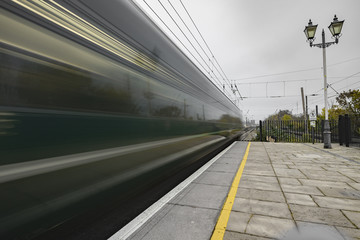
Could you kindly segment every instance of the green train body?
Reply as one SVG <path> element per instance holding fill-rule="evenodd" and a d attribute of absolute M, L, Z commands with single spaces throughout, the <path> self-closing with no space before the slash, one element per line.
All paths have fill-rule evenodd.
<path fill-rule="evenodd" d="M 87 211 L 92 208 L 106 204 L 115 199 L 122 199 L 164 179 L 208 154 L 234 140 L 242 126 L 240 110 L 130 1 L 81 1 L 1 1 L 0 21 L 2 25 L 0 51 L 0 183 L 0 235 L 11 238 L 36 236 L 50 228 Z M 114 14 L 111 8 L 118 9 Z"/>

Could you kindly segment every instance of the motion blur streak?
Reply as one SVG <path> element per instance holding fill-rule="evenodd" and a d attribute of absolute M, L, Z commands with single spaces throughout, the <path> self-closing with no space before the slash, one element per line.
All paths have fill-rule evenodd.
<path fill-rule="evenodd" d="M 177 81 L 180 81 L 160 67 L 157 69 L 155 62 L 139 52 L 123 44 L 102 31 L 60 5 L 53 1 L 49 1 L 54 5 L 51 5 L 41 0 L 40 1 L 12 0 L 16 3 L 51 21 L 62 27 L 103 48 L 135 64 L 150 71 L 157 71 L 161 74 L 163 74 L 167 77 L 170 77 Z M 55 6 L 61 9 L 60 10 L 54 7 Z"/>
<path fill-rule="evenodd" d="M 114 208 L 145 191 L 192 166 L 200 166 L 205 160 L 234 141 L 242 127 L 240 110 L 166 37 L 132 1 L 60 0 L 5 0 L 0 2 L 0 21 L 2 25 L 0 36 L 0 239 L 33 238 L 57 226 L 80 219 L 89 214 L 96 217 L 105 208 Z"/>
<path fill-rule="evenodd" d="M 119 156 L 146 150 L 167 144 L 178 142 L 202 136 L 204 135 L 194 135 L 196 136 L 183 137 L 179 138 L 162 140 L 158 141 L 127 146 L 115 148 L 70 155 L 39 160 L 27 162 L 11 164 L 0 166 L 0 183 L 15 180 L 22 178 L 67 168 L 98 161 L 104 160 L 111 157 L 117 157 Z M 209 142 L 212 143 L 223 139 L 221 138 Z"/>

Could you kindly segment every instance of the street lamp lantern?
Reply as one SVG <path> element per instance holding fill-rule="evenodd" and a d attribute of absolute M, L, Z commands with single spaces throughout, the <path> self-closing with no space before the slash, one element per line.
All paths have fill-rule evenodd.
<path fill-rule="evenodd" d="M 344 21 L 345 20 L 341 21 L 338 21 L 338 19 L 336 15 L 335 14 L 333 21 L 329 26 L 330 27 L 328 27 L 331 33 L 335 39 L 335 42 L 338 43 L 338 39 L 341 35 L 340 36 L 342 28 Z"/>
<path fill-rule="evenodd" d="M 314 39 L 317 27 L 317 25 L 313 25 L 311 20 L 310 18 L 308 25 L 307 27 L 306 25 L 304 32 L 307 38 L 310 43 L 310 46 L 312 46 L 312 42 L 316 39 Z"/>
<path fill-rule="evenodd" d="M 317 26 L 312 24 L 311 19 L 309 21 L 308 26 L 306 26 L 304 31 L 308 41 L 310 42 L 310 47 L 317 47 L 322 48 L 323 52 L 323 63 L 324 85 L 324 98 L 325 112 L 325 116 L 323 134 L 324 148 L 331 148 L 331 134 L 330 127 L 328 119 L 328 114 L 327 91 L 328 86 L 327 82 L 327 78 L 326 59 L 326 48 L 333 44 L 337 44 L 340 37 L 343 24 L 344 20 L 339 22 L 338 19 L 335 14 L 335 16 L 329 27 L 329 29 L 335 39 L 335 42 L 325 42 L 325 33 L 322 29 L 322 42 L 317 44 L 312 44 L 315 39 L 315 34 Z"/>

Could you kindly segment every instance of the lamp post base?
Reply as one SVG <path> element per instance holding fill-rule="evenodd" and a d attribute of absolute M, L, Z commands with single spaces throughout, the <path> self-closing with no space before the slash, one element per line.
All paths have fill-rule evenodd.
<path fill-rule="evenodd" d="M 324 138 L 324 148 L 329 149 L 333 148 L 331 146 L 331 134 L 329 122 L 328 120 L 324 120 L 324 130 L 323 134 Z"/>

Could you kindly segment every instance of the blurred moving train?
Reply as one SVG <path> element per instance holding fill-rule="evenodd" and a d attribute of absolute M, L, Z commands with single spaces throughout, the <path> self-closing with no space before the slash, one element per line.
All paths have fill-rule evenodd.
<path fill-rule="evenodd" d="M 1 41 L 0 46 L 1 61 L 0 74 L 0 236 L 31 238 L 46 230 L 90 209 L 96 207 L 165 179 L 169 175 L 195 162 L 201 157 L 233 141 L 242 125 L 240 110 L 181 52 L 132 1 L 65 0 L 6 0 L 0 2 Z"/>

